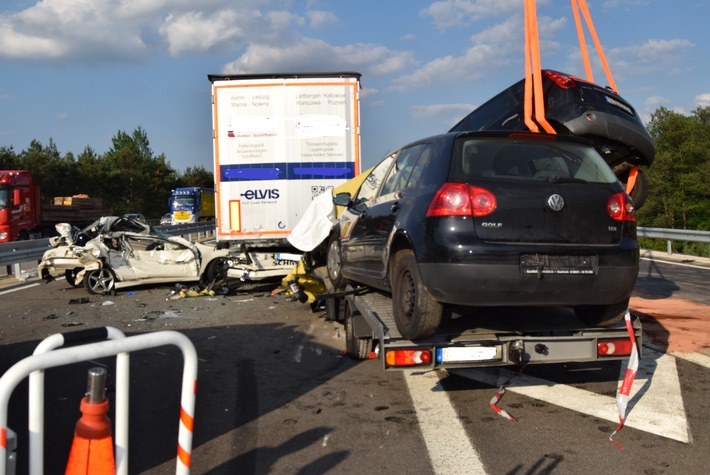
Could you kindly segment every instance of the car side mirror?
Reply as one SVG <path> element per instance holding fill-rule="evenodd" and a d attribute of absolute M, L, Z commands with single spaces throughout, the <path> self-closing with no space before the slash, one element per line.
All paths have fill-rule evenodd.
<path fill-rule="evenodd" d="M 344 206 L 346 207 L 350 205 L 351 201 L 351 197 L 350 193 L 346 192 L 343 192 L 336 194 L 333 199 L 333 203 L 338 206 Z"/>
<path fill-rule="evenodd" d="M 18 206 L 22 204 L 21 191 L 20 189 L 16 188 L 15 187 L 13 194 L 13 204 L 14 206 Z"/>

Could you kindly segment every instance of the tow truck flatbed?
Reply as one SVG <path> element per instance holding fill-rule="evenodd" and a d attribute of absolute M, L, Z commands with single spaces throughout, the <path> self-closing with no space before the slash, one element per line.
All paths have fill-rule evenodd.
<path fill-rule="evenodd" d="M 585 326 L 569 308 L 500 308 L 458 309 L 450 310 L 435 335 L 425 340 L 411 341 L 403 338 L 395 323 L 390 295 L 370 289 L 347 287 L 345 291 L 335 295 L 337 303 L 330 307 L 331 318 L 343 321 L 346 333 L 346 351 L 353 357 L 364 359 L 376 356 L 382 361 L 383 369 L 401 369 L 406 367 L 455 368 L 513 365 L 522 363 L 533 364 L 560 363 L 627 359 L 632 341 L 624 321 L 614 326 L 603 328 Z M 637 348 L 641 348 L 642 331 L 639 319 L 635 315 L 630 315 Z M 409 358 L 406 363 L 398 357 Z"/>

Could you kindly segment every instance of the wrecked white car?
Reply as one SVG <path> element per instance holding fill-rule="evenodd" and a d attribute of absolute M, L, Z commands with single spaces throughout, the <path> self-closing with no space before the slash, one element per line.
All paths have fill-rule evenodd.
<path fill-rule="evenodd" d="M 183 283 L 198 282 L 207 285 L 225 276 L 228 265 L 228 250 L 218 250 L 215 246 L 192 242 L 180 237 L 168 235 L 125 217 L 98 220 L 98 225 L 80 231 L 64 223 L 56 226 L 61 236 L 52 239 L 53 248 L 46 251 L 38 267 L 38 273 L 45 279 L 51 279 L 53 275 L 63 272 L 69 284 L 75 286 L 84 285 L 90 294 L 100 294 L 117 289 L 138 285 L 177 282 Z"/>

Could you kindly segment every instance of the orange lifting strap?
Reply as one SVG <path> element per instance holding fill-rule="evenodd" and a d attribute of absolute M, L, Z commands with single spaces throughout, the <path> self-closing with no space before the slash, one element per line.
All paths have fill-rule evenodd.
<path fill-rule="evenodd" d="M 532 132 L 540 132 L 538 125 L 547 132 L 554 134 L 554 130 L 545 118 L 544 99 L 542 91 L 542 83 L 539 41 L 535 0 L 525 0 L 525 78 L 524 101 L 524 122 Z M 592 70 L 582 25 L 579 13 L 580 9 L 591 34 L 593 42 L 611 88 L 614 92 L 618 92 L 605 55 L 592 21 L 586 0 L 571 0 L 580 49 L 588 82 L 594 82 Z"/>

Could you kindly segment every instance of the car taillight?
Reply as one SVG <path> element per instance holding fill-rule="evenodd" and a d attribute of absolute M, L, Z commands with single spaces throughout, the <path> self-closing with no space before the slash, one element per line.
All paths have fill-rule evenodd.
<path fill-rule="evenodd" d="M 484 216 L 493 212 L 497 206 L 495 197 L 491 192 L 483 188 L 461 183 L 445 183 L 439 190 L 432 201 L 426 215 L 427 217 L 438 216 Z"/>
<path fill-rule="evenodd" d="M 629 339 L 619 340 L 621 339 L 612 339 L 608 340 L 600 340 L 597 344 L 597 352 L 598 356 L 627 356 L 631 354 L 632 348 L 632 341 Z"/>
<path fill-rule="evenodd" d="M 576 87 L 575 81 L 569 76 L 554 71 L 546 70 L 544 72 L 548 77 L 552 81 L 561 88 L 566 89 Z"/>
<path fill-rule="evenodd" d="M 636 220 L 634 204 L 628 194 L 622 192 L 614 194 L 610 197 L 607 203 L 607 210 L 610 217 L 618 221 L 626 221 L 635 222 Z"/>

